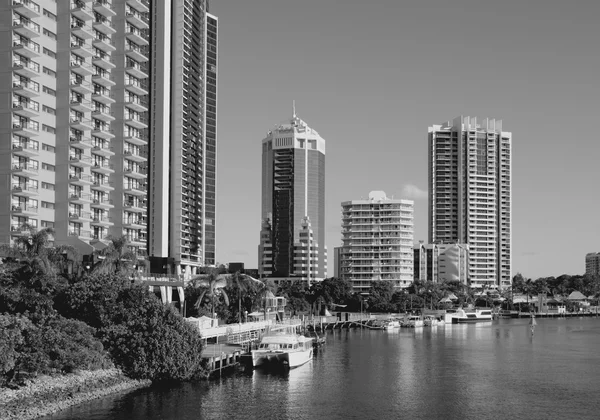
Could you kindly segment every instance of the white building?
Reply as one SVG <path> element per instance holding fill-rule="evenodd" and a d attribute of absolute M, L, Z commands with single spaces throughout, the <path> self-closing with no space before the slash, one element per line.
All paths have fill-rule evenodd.
<path fill-rule="evenodd" d="M 585 272 L 586 274 L 600 276 L 600 252 L 598 253 L 588 253 L 585 258 L 585 264 L 586 268 Z"/>
<path fill-rule="evenodd" d="M 342 278 L 350 280 L 355 291 L 368 291 L 372 281 L 389 281 L 397 288 L 409 286 L 413 280 L 413 238 L 414 228 L 413 223 L 414 201 L 388 198 L 383 191 L 372 191 L 367 199 L 342 202 L 342 244 L 340 268 Z"/>
<path fill-rule="evenodd" d="M 501 120 L 485 119 L 479 122 L 473 117 L 459 117 L 450 122 L 429 127 L 429 243 L 464 243 L 469 245 L 469 259 L 468 282 L 474 288 L 485 286 L 504 288 L 511 285 L 511 219 L 512 215 L 511 198 L 512 175 L 511 170 L 511 149 L 512 133 L 503 131 Z"/>

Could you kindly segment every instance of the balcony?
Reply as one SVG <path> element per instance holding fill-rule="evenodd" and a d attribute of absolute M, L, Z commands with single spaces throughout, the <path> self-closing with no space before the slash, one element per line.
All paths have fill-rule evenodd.
<path fill-rule="evenodd" d="M 95 179 L 92 186 L 91 187 L 92 190 L 100 191 L 109 192 L 114 190 L 113 184 L 108 181 L 103 179 L 104 180 Z"/>
<path fill-rule="evenodd" d="M 146 15 L 130 9 L 130 11 L 125 14 L 126 19 L 129 23 L 138 28 L 143 29 L 149 29 L 149 20 Z"/>
<path fill-rule="evenodd" d="M 145 179 L 147 176 L 147 171 L 145 168 L 135 167 L 125 167 L 123 171 L 124 174 L 131 178 L 138 179 Z"/>
<path fill-rule="evenodd" d="M 83 186 L 87 186 L 92 185 L 93 181 L 92 177 L 88 174 L 78 173 L 72 173 L 70 174 L 69 175 L 69 183 L 74 185 Z"/>
<path fill-rule="evenodd" d="M 149 52 L 148 48 L 139 46 L 135 44 L 131 43 L 126 43 L 125 50 L 126 56 L 138 62 L 145 62 L 149 61 Z"/>
<path fill-rule="evenodd" d="M 104 216 L 96 215 L 95 215 L 92 220 L 91 225 L 95 226 L 104 227 L 108 227 L 113 225 L 108 216 L 102 215 Z"/>
<path fill-rule="evenodd" d="M 92 202 L 92 198 L 90 194 L 89 193 L 77 192 L 71 192 L 69 195 L 69 200 L 71 203 L 80 204 L 91 204 Z"/>
<path fill-rule="evenodd" d="M 110 174 L 114 173 L 114 168 L 112 164 L 108 163 L 105 163 L 97 162 L 95 163 L 94 163 L 91 169 L 93 172 L 105 174 Z"/>
<path fill-rule="evenodd" d="M 127 60 L 125 70 L 126 72 L 139 79 L 145 79 L 149 77 L 147 67 L 139 64 L 140 63 L 135 62 L 132 60 Z"/>
<path fill-rule="evenodd" d="M 40 48 L 39 44 L 30 41 L 28 42 L 24 40 L 20 41 L 13 41 L 13 52 L 25 57 L 30 58 L 35 58 L 40 56 Z"/>
<path fill-rule="evenodd" d="M 112 8 L 112 4 L 110 0 L 95 0 L 93 3 L 93 10 L 97 12 L 106 17 L 111 17 L 116 15 L 116 13 Z"/>
<path fill-rule="evenodd" d="M 77 0 L 73 0 L 71 3 L 71 14 L 81 20 L 86 21 L 94 19 L 93 10 L 83 1 Z"/>
<path fill-rule="evenodd" d="M 148 87 L 146 83 L 138 82 L 140 81 L 133 80 L 129 79 L 131 80 L 125 80 L 125 88 L 129 91 L 139 96 L 143 96 L 148 94 Z"/>
<path fill-rule="evenodd" d="M 139 116 L 129 114 L 128 116 L 127 113 L 124 117 L 124 122 L 128 125 L 135 128 L 140 129 L 144 129 L 148 127 L 146 118 Z"/>
<path fill-rule="evenodd" d="M 91 26 L 92 25 L 87 25 L 74 22 L 72 22 L 71 27 L 71 33 L 83 39 L 93 39 L 94 37 L 93 30 Z"/>
<path fill-rule="evenodd" d="M 23 225 L 13 224 L 11 224 L 10 230 L 10 234 L 14 236 L 30 236 L 31 232 L 29 228 Z"/>
<path fill-rule="evenodd" d="M 38 207 L 25 204 L 21 204 L 23 205 L 14 205 L 11 207 L 11 211 L 13 216 L 32 216 L 37 215 L 38 211 Z"/>
<path fill-rule="evenodd" d="M 71 99 L 70 104 L 71 109 L 83 113 L 92 111 L 93 109 L 91 102 L 84 99 Z"/>
<path fill-rule="evenodd" d="M 109 106 L 104 109 L 100 108 L 96 108 L 96 109 L 92 111 L 92 117 L 95 119 L 109 123 L 115 120 L 115 118 L 111 112 Z"/>
<path fill-rule="evenodd" d="M 92 151 L 93 154 L 109 158 L 115 155 L 113 148 L 108 144 L 103 145 L 99 144 L 97 144 L 93 146 Z"/>
<path fill-rule="evenodd" d="M 13 20 L 13 31 L 27 38 L 35 38 L 40 36 L 40 29 L 39 25 L 34 23 L 30 21 L 22 20 Z"/>
<path fill-rule="evenodd" d="M 116 84 L 114 80 L 112 75 L 108 72 L 104 72 L 100 73 L 97 73 L 92 76 L 92 81 L 106 88 L 110 88 Z"/>
<path fill-rule="evenodd" d="M 91 232 L 83 230 L 75 229 L 70 228 L 68 231 L 68 235 L 72 237 L 76 237 L 80 239 L 85 241 L 89 241 L 93 239 L 93 236 Z"/>
<path fill-rule="evenodd" d="M 12 153 L 17 156 L 20 156 L 28 158 L 38 156 L 39 154 L 39 145 L 34 146 L 33 143 L 26 141 L 17 142 L 12 142 Z"/>
<path fill-rule="evenodd" d="M 131 7 L 139 11 L 147 13 L 149 10 L 149 2 L 146 0 L 127 0 L 126 3 Z"/>
<path fill-rule="evenodd" d="M 143 212 L 147 211 L 147 205 L 143 202 L 140 200 L 136 201 L 128 201 L 124 202 L 124 207 L 131 210 L 131 211 L 138 212 Z"/>
<path fill-rule="evenodd" d="M 109 54 L 96 54 L 92 59 L 92 63 L 100 68 L 101 68 L 108 71 L 109 70 L 114 69 L 116 66 L 113 59 L 112 58 Z"/>
<path fill-rule="evenodd" d="M 83 117 L 77 117 L 71 116 L 70 121 L 70 127 L 77 130 L 82 131 L 90 130 L 92 129 L 92 125 L 90 121 L 90 120 L 82 118 Z"/>
<path fill-rule="evenodd" d="M 40 65 L 34 61 L 16 60 L 13 63 L 13 69 L 12 67 L 13 72 L 19 75 L 24 77 L 31 78 L 36 77 L 40 75 Z"/>
<path fill-rule="evenodd" d="M 76 212 L 69 212 L 69 219 L 72 220 L 87 222 L 91 221 L 93 219 L 91 213 L 82 211 L 78 211 Z"/>
<path fill-rule="evenodd" d="M 82 136 L 76 136 L 72 135 L 69 139 L 70 145 L 82 149 L 89 149 L 93 147 L 93 145 L 90 139 L 90 138 Z"/>
<path fill-rule="evenodd" d="M 103 209 L 105 210 L 109 209 L 114 208 L 114 205 L 111 199 L 107 198 L 96 198 L 98 199 L 94 199 L 92 203 L 90 204 L 91 208 Z"/>
<path fill-rule="evenodd" d="M 41 10 L 39 4 L 36 3 L 30 0 L 12 0 L 12 7 L 14 11 L 21 15 L 31 19 L 33 18 L 37 18 L 41 16 Z"/>
<path fill-rule="evenodd" d="M 125 141 L 131 144 L 136 145 L 143 146 L 148 144 L 148 142 L 147 138 L 139 136 L 128 135 L 126 134 L 124 138 Z"/>
<path fill-rule="evenodd" d="M 69 163 L 74 166 L 81 168 L 87 168 L 91 167 L 93 163 L 90 157 L 88 156 L 71 154 L 69 157 Z"/>
<path fill-rule="evenodd" d="M 89 45 L 88 45 L 84 42 L 77 42 L 71 41 L 71 52 L 85 58 L 88 58 L 94 55 L 93 51 L 92 50 Z"/>
<path fill-rule="evenodd" d="M 98 127 L 94 127 L 93 131 L 92 129 L 92 134 L 93 136 L 107 140 L 111 139 L 115 137 L 113 130 L 112 130 L 108 128 Z"/>
<path fill-rule="evenodd" d="M 123 226 L 124 228 L 137 229 L 142 229 L 146 227 L 147 225 L 146 221 L 142 218 L 124 218 L 123 221 Z"/>
<path fill-rule="evenodd" d="M 22 101 L 20 102 L 13 102 L 13 107 L 12 109 L 15 114 L 26 117 L 26 118 L 37 117 L 39 113 L 39 104 L 34 102 Z"/>
<path fill-rule="evenodd" d="M 128 235 L 127 238 L 131 245 L 138 246 L 145 246 L 147 241 L 146 237 L 141 235 Z"/>
<path fill-rule="evenodd" d="M 33 98 L 39 96 L 39 84 L 31 82 L 19 81 L 13 81 L 13 93 L 29 98 Z"/>
<path fill-rule="evenodd" d="M 81 79 L 73 78 L 71 79 L 70 83 L 70 87 L 72 91 L 77 93 L 83 95 L 91 94 L 93 92 L 93 88 L 91 84 L 82 77 Z"/>
<path fill-rule="evenodd" d="M 103 91 L 97 90 L 92 95 L 92 99 L 95 101 L 105 105 L 110 105 L 114 103 L 115 103 L 114 95 L 108 90 Z"/>
<path fill-rule="evenodd" d="M 138 45 L 146 46 L 149 45 L 147 31 L 138 29 L 131 26 L 129 26 L 125 31 L 126 38 Z"/>
<path fill-rule="evenodd" d="M 123 185 L 123 192 L 129 194 L 139 196 L 145 196 L 147 192 L 147 189 L 145 185 L 139 185 L 127 183 Z"/>
<path fill-rule="evenodd" d="M 110 53 L 116 50 L 116 48 L 112 40 L 108 37 L 98 37 L 93 40 L 92 45 L 102 51 L 106 53 Z"/>
<path fill-rule="evenodd" d="M 38 167 L 34 167 L 33 165 L 25 163 L 16 163 L 18 164 L 13 164 L 11 172 L 12 174 L 17 176 L 28 177 L 37 176 L 39 171 L 38 172 Z"/>
<path fill-rule="evenodd" d="M 13 134 L 26 137 L 33 137 L 39 135 L 39 126 L 37 123 L 27 122 L 17 122 L 19 123 L 14 122 L 12 129 Z"/>
<path fill-rule="evenodd" d="M 22 183 L 14 183 L 12 186 L 12 194 L 16 196 L 29 197 L 34 196 L 38 194 L 38 188 Z"/>
<path fill-rule="evenodd" d="M 146 153 L 139 150 L 133 149 L 127 150 L 126 148 L 123 153 L 126 159 L 132 161 L 140 163 L 146 162 L 147 160 L 147 155 Z"/>
<path fill-rule="evenodd" d="M 92 68 L 87 62 L 83 61 L 78 61 L 72 60 L 71 62 L 71 66 L 70 70 L 75 73 L 83 77 L 89 76 L 89 75 L 93 74 L 93 72 Z"/>
<path fill-rule="evenodd" d="M 142 99 L 138 97 L 130 96 L 126 96 L 125 99 L 125 106 L 137 112 L 146 112 L 148 109 L 148 104 L 147 100 Z"/>

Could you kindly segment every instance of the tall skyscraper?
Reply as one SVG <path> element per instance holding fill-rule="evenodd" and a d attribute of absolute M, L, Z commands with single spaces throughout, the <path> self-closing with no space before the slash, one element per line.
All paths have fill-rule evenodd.
<path fill-rule="evenodd" d="M 154 1 L 153 6 L 153 62 L 152 85 L 154 89 L 152 97 L 153 123 L 150 132 L 151 152 L 150 156 L 149 253 L 153 272 L 168 271 L 172 273 L 192 275 L 197 272 L 198 267 L 215 264 L 216 182 L 217 94 L 217 53 L 218 21 L 216 17 L 208 13 L 208 0 L 183 0 L 171 2 Z"/>
<path fill-rule="evenodd" d="M 295 278 L 310 281 L 325 279 L 327 272 L 327 250 L 325 244 L 325 140 L 296 115 L 294 110 L 293 116 L 288 122 L 278 125 L 268 132 L 266 137 L 262 142 L 262 226 L 259 250 L 259 272 L 261 276 L 284 279 Z"/>
<path fill-rule="evenodd" d="M 410 200 L 388 198 L 383 191 L 371 191 L 367 199 L 342 202 L 342 230 L 341 277 L 350 281 L 354 290 L 360 292 L 368 292 L 372 281 L 389 281 L 397 288 L 409 286 L 413 280 L 413 243 L 414 227 L 413 222 L 414 202 Z"/>
<path fill-rule="evenodd" d="M 502 120 L 485 119 L 478 124 L 476 118 L 459 117 L 450 122 L 429 127 L 428 143 L 429 167 L 429 243 L 468 243 L 469 255 L 468 280 L 472 288 L 485 286 L 505 288 L 511 285 L 511 185 L 512 181 L 511 164 L 511 151 L 512 133 L 502 130 Z"/>
<path fill-rule="evenodd" d="M 214 262 L 214 170 L 216 127 L 216 19 L 208 14 L 206 1 L 95 0 L 49 1 L 15 0 L 0 4 L 0 25 L 9 29 L 0 41 L 1 70 L 7 77 L 0 79 L 0 96 L 3 100 L 0 124 L 4 141 L 0 142 L 0 193 L 9 198 L 0 208 L 0 242 L 9 242 L 17 236 L 29 234 L 24 225 L 55 228 L 55 242 L 74 245 L 83 255 L 108 245 L 108 235 L 125 235 L 141 260 L 150 255 L 168 258 L 172 265 Z M 159 236 L 148 250 L 148 232 Z M 173 113 L 164 101 L 166 91 L 175 108 Z M 186 194 L 193 202 L 178 208 Z M 171 203 L 173 208 L 163 213 L 165 203 Z M 153 222 L 148 226 L 148 204 Z"/>
<path fill-rule="evenodd" d="M 598 253 L 590 253 L 586 254 L 585 261 L 586 271 L 585 269 L 585 274 L 590 275 L 600 276 L 600 252 Z"/>

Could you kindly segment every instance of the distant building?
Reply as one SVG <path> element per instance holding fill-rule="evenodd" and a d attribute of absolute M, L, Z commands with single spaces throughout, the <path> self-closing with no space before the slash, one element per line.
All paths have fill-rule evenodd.
<path fill-rule="evenodd" d="M 275 279 L 298 279 L 310 282 L 323 280 L 327 273 L 327 252 L 325 244 L 325 140 L 296 115 L 294 110 L 292 118 L 269 131 L 262 143 L 262 223 L 259 248 L 259 271 L 262 277 L 271 277 Z"/>
<path fill-rule="evenodd" d="M 467 277 L 472 287 L 492 286 L 502 288 L 509 287 L 511 283 L 511 222 L 512 214 L 511 199 L 512 187 L 511 154 L 512 133 L 503 131 L 502 120 L 486 119 L 479 121 L 475 118 L 461 116 L 450 122 L 429 127 L 429 243 L 465 243 L 469 245 L 469 264 Z"/>
<path fill-rule="evenodd" d="M 468 245 L 464 244 L 425 244 L 421 242 L 413 247 L 414 257 L 414 276 L 415 280 L 430 281 L 438 283 L 456 281 L 464 284 L 468 284 Z"/>
<path fill-rule="evenodd" d="M 596 253 L 588 253 L 585 258 L 586 268 L 585 273 L 589 275 L 596 275 L 596 276 L 600 275 L 600 252 Z"/>
<path fill-rule="evenodd" d="M 388 198 L 383 191 L 372 191 L 367 199 L 342 202 L 342 243 L 340 270 L 342 278 L 347 279 L 351 282 L 355 291 L 368 291 L 372 281 L 389 281 L 397 288 L 409 286 L 413 280 L 413 220 L 414 202 L 410 200 L 403 200 Z"/>
<path fill-rule="evenodd" d="M 342 247 L 335 247 L 334 250 L 334 277 L 336 278 L 340 278 L 341 274 L 341 269 Z"/>

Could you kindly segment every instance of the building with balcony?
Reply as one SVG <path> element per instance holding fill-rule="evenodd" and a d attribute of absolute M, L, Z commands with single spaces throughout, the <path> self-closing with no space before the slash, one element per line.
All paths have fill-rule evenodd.
<path fill-rule="evenodd" d="M 203 1 L 162 2 L 145 0 L 72 0 L 57 1 L 11 0 L 0 4 L 0 20 L 10 36 L 3 36 L 0 42 L 3 73 L 11 76 L 0 79 L 0 96 L 9 107 L 0 114 L 2 137 L 10 140 L 0 144 L 0 193 L 10 198 L 5 205 L 0 205 L 0 242 L 7 243 L 23 231 L 22 226 L 55 227 L 55 242 L 74 245 L 83 256 L 109 244 L 106 237 L 125 235 L 141 259 L 156 254 L 149 250 L 148 231 L 172 226 L 179 233 L 158 237 L 153 249 L 161 248 L 160 258 L 177 255 L 174 244 L 193 219 L 197 226 L 189 242 L 201 244 L 197 250 L 211 250 L 209 259 L 197 252 L 194 258 L 208 264 L 214 260 L 214 217 L 216 117 L 216 19 L 207 13 L 207 4 Z M 194 206 L 156 213 L 150 230 L 149 208 L 160 208 L 169 203 L 181 203 L 184 192 L 198 196 Z M 173 181 L 163 189 L 148 190 L 153 179 Z M 179 105 L 173 112 L 182 118 L 166 129 L 162 124 L 170 120 L 175 102 Z M 195 178 L 188 190 L 175 188 L 175 183 L 184 184 L 188 176 Z M 186 64 L 197 51 L 203 54 L 192 66 Z M 166 157 L 166 166 L 152 165 L 149 159 L 160 160 Z M 164 30 L 169 30 L 160 37 L 150 38 L 151 31 Z M 202 89 L 189 89 L 187 83 L 201 82 Z M 186 135 L 190 137 L 191 151 L 184 148 Z M 176 152 L 169 161 L 171 141 Z M 197 238 L 211 238 L 207 246 Z M 174 103 L 165 101 L 165 90 Z M 190 39 L 188 29 L 199 36 Z M 206 219 L 210 219 L 210 228 L 204 229 Z M 179 46 L 176 52 L 171 50 L 171 44 Z M 161 203 L 153 207 L 149 200 Z"/>
<path fill-rule="evenodd" d="M 396 288 L 406 288 L 413 282 L 413 245 L 414 227 L 413 222 L 414 202 L 410 200 L 388 198 L 384 191 L 371 191 L 367 199 L 342 202 L 342 249 L 340 253 L 340 263 L 341 277 L 350 281 L 355 292 L 368 292 L 373 281 L 388 281 Z"/>
<path fill-rule="evenodd" d="M 278 125 L 267 133 L 267 137 L 262 142 L 262 225 L 259 248 L 259 272 L 262 277 L 270 277 L 283 280 L 294 279 L 310 282 L 323 280 L 327 274 L 327 250 L 325 244 L 325 140 L 296 115 L 294 110 L 292 118 L 287 122 Z"/>
<path fill-rule="evenodd" d="M 512 224 L 511 187 L 512 183 L 511 160 L 512 133 L 503 131 L 501 120 L 485 119 L 478 123 L 477 118 L 459 117 L 450 122 L 429 127 L 428 138 L 429 172 L 429 243 L 456 243 L 467 244 L 469 249 L 468 282 L 474 288 L 490 287 L 495 288 L 505 288 L 511 285 L 511 236 Z"/>
<path fill-rule="evenodd" d="M 429 281 L 437 283 L 450 282 L 459 282 L 463 284 L 468 284 L 468 263 L 469 249 L 467 244 L 425 244 L 421 242 L 413 247 L 414 256 L 414 280 Z"/>
<path fill-rule="evenodd" d="M 600 276 L 600 252 L 598 253 L 588 253 L 585 258 L 585 269 L 586 267 L 585 274 L 595 276 Z"/>

